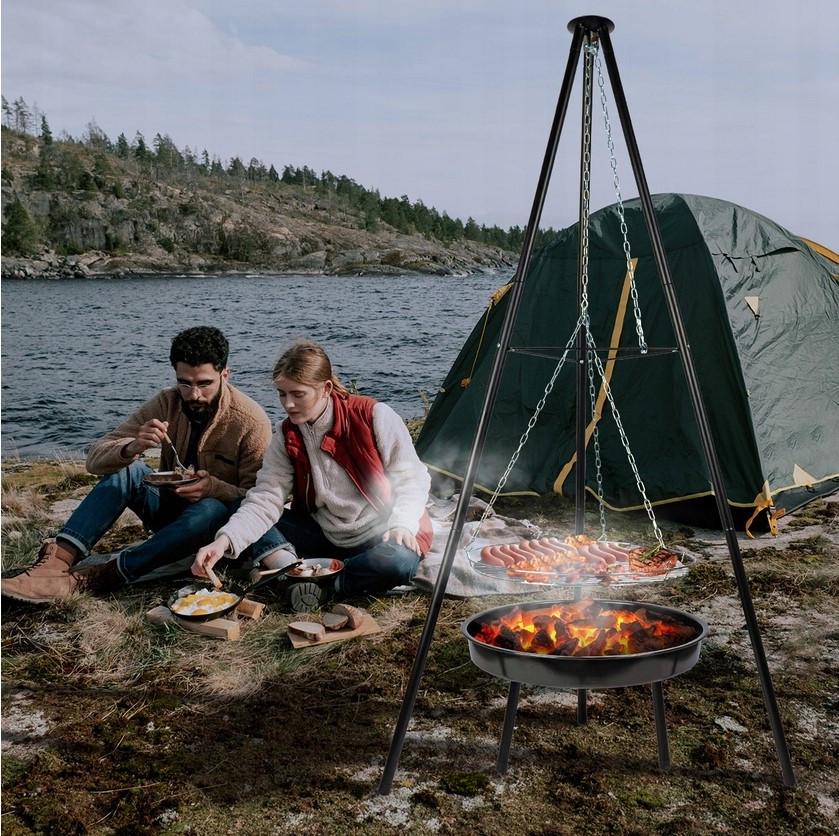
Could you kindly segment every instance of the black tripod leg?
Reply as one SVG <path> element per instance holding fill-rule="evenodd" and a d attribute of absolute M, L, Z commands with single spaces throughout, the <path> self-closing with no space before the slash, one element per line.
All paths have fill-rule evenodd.
<path fill-rule="evenodd" d="M 581 725 L 587 723 L 587 689 L 579 689 L 577 692 L 577 723 Z"/>
<path fill-rule="evenodd" d="M 642 209 L 671 321 L 682 361 L 683 369 L 713 488 L 715 500 L 728 548 L 763 693 L 764 702 L 780 764 L 784 784 L 791 787 L 795 785 L 795 777 L 748 583 L 731 512 L 727 500 L 726 488 L 691 351 L 690 345 L 666 257 L 663 243 L 635 137 L 608 30 L 605 26 L 600 32 L 603 51 L 641 203 Z"/>
<path fill-rule="evenodd" d="M 658 754 L 659 766 L 662 771 L 669 771 L 671 765 L 665 711 L 665 707 L 662 682 L 659 681 L 651 683 L 653 704 L 657 739 Z"/>
<path fill-rule="evenodd" d="M 476 427 L 473 443 L 438 576 L 431 594 L 431 600 L 412 669 L 394 732 L 378 791 L 382 796 L 390 793 L 420 684 L 451 569 L 460 539 L 468 505 L 475 483 L 478 466 L 485 442 L 493 407 L 497 398 L 505 359 L 525 284 L 534 244 L 563 126 L 584 35 L 583 26 L 576 26 L 574 33 L 569 56 L 534 199 L 517 270 L 513 280 L 509 303 L 501 329 L 497 351 L 487 385 L 484 403 Z"/>
<path fill-rule="evenodd" d="M 522 683 L 510 681 L 509 689 L 503 729 L 496 765 L 496 773 L 503 776 L 507 771 L 512 739 L 517 711 L 517 707 Z"/>

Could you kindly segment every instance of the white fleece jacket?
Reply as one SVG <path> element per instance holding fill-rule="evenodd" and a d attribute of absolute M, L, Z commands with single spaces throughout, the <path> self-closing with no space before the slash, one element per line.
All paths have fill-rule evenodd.
<path fill-rule="evenodd" d="M 416 535 L 428 497 L 430 478 L 425 465 L 419 460 L 404 421 L 385 403 L 377 403 L 373 410 L 373 427 L 376 444 L 391 486 L 393 501 L 389 513 L 382 515 L 366 501 L 341 466 L 320 450 L 321 439 L 333 427 L 334 411 L 331 399 L 326 410 L 314 423 L 300 426 L 309 460 L 316 499 L 316 509 L 313 516 L 327 538 L 338 547 L 350 548 L 381 535 L 390 528 L 401 527 Z M 286 451 L 282 429 L 277 426 L 254 485 L 248 492 L 240 507 L 216 535 L 226 535 L 236 556 L 258 539 L 278 521 L 293 487 L 293 465 Z"/>

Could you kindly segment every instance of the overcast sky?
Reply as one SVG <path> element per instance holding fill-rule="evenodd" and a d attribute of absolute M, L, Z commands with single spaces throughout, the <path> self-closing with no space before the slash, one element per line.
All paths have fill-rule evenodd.
<path fill-rule="evenodd" d="M 407 195 L 455 216 L 503 226 L 526 223 L 570 45 L 567 22 L 577 15 L 595 13 L 610 17 L 616 25 L 612 40 L 651 192 L 692 192 L 730 200 L 767 216 L 793 231 L 839 250 L 839 47 L 839 3 L 832 0 L 596 0 L 219 0 L 2 0 L 2 90 L 8 100 L 22 97 L 46 113 L 53 132 L 80 136 L 92 119 L 110 136 L 169 134 L 179 147 L 188 146 L 223 157 L 257 158 L 280 169 L 287 163 L 346 175 L 389 196 Z M 579 208 L 579 71 L 543 223 L 559 227 L 575 222 Z M 594 114 L 593 209 L 615 201 L 599 101 Z M 623 197 L 637 195 L 607 78 L 606 87 Z"/>

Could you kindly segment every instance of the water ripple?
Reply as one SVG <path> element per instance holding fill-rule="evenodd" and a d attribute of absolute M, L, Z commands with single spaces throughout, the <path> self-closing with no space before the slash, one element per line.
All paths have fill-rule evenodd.
<path fill-rule="evenodd" d="M 421 276 L 319 277 L 303 276 L 233 277 L 148 277 L 2 283 L 2 455 L 44 455 L 79 450 L 116 425 L 140 403 L 174 379 L 167 359 L 171 339 L 178 331 L 193 324 L 211 324 L 221 328 L 230 339 L 232 380 L 265 407 L 273 421 L 283 416 L 270 380 L 270 370 L 280 351 L 294 339 L 305 335 L 324 344 L 344 382 L 354 381 L 361 391 L 388 402 L 400 414 L 408 418 L 423 413 L 421 390 L 433 397 L 493 291 L 508 279 L 502 275 L 481 275 L 456 278 Z"/>

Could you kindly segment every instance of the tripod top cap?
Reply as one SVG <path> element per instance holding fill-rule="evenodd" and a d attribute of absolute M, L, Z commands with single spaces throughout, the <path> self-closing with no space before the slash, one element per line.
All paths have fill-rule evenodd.
<path fill-rule="evenodd" d="M 612 32 L 615 27 L 614 22 L 605 17 L 594 15 L 588 15 L 575 18 L 568 22 L 567 28 L 570 32 L 574 32 L 578 25 L 590 31 L 598 31 L 605 28 L 608 32 Z"/>

